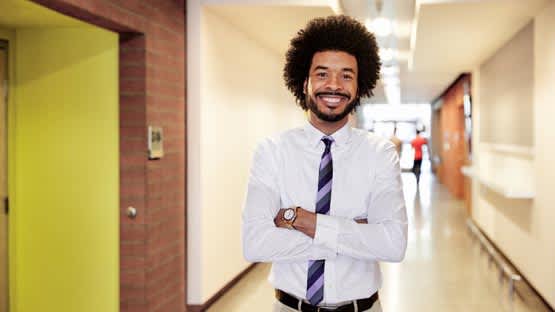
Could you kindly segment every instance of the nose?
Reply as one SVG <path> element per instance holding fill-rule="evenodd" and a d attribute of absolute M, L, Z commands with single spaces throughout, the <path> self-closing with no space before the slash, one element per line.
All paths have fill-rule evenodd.
<path fill-rule="evenodd" d="M 325 87 L 326 87 L 326 89 L 334 91 L 337 91 L 342 89 L 341 82 L 338 76 L 336 75 L 330 75 Z"/>

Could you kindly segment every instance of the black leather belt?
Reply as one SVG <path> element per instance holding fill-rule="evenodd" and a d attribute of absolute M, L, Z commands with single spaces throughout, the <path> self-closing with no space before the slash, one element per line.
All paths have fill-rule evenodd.
<path fill-rule="evenodd" d="M 293 309 L 304 312 L 326 312 L 330 311 L 339 312 L 355 312 L 355 303 L 353 302 L 334 308 L 329 308 L 314 306 L 307 303 L 289 294 L 278 289 L 275 290 L 276 299 L 285 305 Z M 378 291 L 370 297 L 364 299 L 360 299 L 356 300 L 356 304 L 358 308 L 357 311 L 365 311 L 371 308 L 378 299 Z"/>

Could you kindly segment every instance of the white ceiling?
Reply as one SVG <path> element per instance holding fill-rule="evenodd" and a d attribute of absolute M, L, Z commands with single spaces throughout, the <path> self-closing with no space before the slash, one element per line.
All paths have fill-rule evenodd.
<path fill-rule="evenodd" d="M 430 101 L 440 94 L 460 73 L 470 71 L 486 61 L 490 57 L 535 16 L 550 0 L 472 0 L 468 1 L 454 0 L 428 0 L 421 3 L 418 11 L 413 53 L 413 63 L 412 70 L 407 72 L 403 78 L 407 87 L 404 91 L 407 99 L 426 100 Z M 417 90 L 427 90 L 422 92 L 420 98 L 416 98 Z"/>
<path fill-rule="evenodd" d="M 379 46 L 395 49 L 399 55 L 392 63 L 398 65 L 400 70 L 401 103 L 428 103 L 444 91 L 459 74 L 470 71 L 480 65 L 526 24 L 549 2 L 555 0 L 383 0 L 383 7 L 380 14 L 394 20 L 394 35 L 384 38 L 378 38 Z M 350 15 L 363 22 L 369 18 L 375 18 L 378 14 L 374 0 L 320 0 L 314 1 L 298 0 L 205 0 L 204 7 L 223 18 L 283 58 L 288 47 L 290 39 L 314 17 L 334 14 L 330 5 L 339 3 L 344 14 Z M 387 103 L 380 83 L 375 91 L 375 95 L 370 101 L 374 103 Z M 412 68 L 408 66 L 412 59 Z"/>
<path fill-rule="evenodd" d="M 252 38 L 284 58 L 286 52 L 290 41 L 301 28 L 304 28 L 308 21 L 316 17 L 326 16 L 335 14 L 329 6 L 309 6 L 275 5 L 265 5 L 221 4 L 219 5 L 208 5 L 204 8 L 209 10 L 216 15 L 225 19 Z"/>

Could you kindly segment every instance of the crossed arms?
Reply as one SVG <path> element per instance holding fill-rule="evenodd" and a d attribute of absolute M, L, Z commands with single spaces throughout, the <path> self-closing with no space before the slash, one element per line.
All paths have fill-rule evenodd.
<path fill-rule="evenodd" d="M 283 209 L 280 205 L 280 197 L 276 174 L 277 170 L 267 146 L 259 146 L 256 150 L 250 174 L 248 188 L 243 213 L 243 250 L 245 258 L 252 262 L 298 261 L 303 260 L 333 259 L 341 255 L 363 260 L 397 262 L 403 260 L 407 242 L 407 221 L 397 156 L 393 144 L 381 158 L 376 174 L 376 179 L 372 185 L 372 198 L 369 205 L 367 219 L 357 221 L 339 216 L 316 214 L 304 208 L 298 210 L 298 215 L 294 230 L 283 227 L 281 216 Z"/>

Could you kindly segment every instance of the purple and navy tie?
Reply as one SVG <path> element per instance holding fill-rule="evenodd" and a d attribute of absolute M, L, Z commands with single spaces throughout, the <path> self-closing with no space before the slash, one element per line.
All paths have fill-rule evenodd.
<path fill-rule="evenodd" d="M 319 170 L 318 190 L 317 195 L 315 212 L 319 214 L 328 214 L 330 210 L 331 195 L 333 171 L 332 157 L 330 148 L 333 141 L 333 137 L 323 137 L 322 140 L 325 145 L 325 149 L 321 159 Z M 308 267 L 307 298 L 312 305 L 317 305 L 323 300 L 324 290 L 324 270 L 325 260 L 310 260 Z"/>

